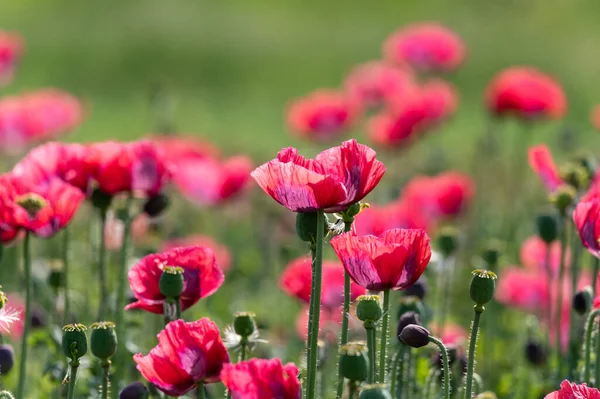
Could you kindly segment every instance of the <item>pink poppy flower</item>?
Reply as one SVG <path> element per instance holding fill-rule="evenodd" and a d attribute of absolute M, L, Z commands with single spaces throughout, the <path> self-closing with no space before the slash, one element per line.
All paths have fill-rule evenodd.
<path fill-rule="evenodd" d="M 563 182 L 560 176 L 558 169 L 555 164 L 551 154 L 547 146 L 542 144 L 542 145 L 535 146 L 530 148 L 528 153 L 530 166 L 534 172 L 542 181 L 550 193 L 554 191 L 564 183 Z"/>
<path fill-rule="evenodd" d="M 550 295 L 550 290 L 543 272 L 518 268 L 519 267 L 505 267 L 499 275 L 495 292 L 495 297 L 497 301 L 509 307 L 524 311 L 533 313 L 544 316 L 547 308 Z"/>
<path fill-rule="evenodd" d="M 590 201 L 583 201 L 578 203 L 573 214 L 573 220 L 576 226 L 582 243 L 589 252 L 596 257 L 600 257 L 600 199 L 594 199 Z"/>
<path fill-rule="evenodd" d="M 520 258 L 522 265 L 528 268 L 546 273 L 546 258 L 548 249 L 548 245 L 543 240 L 537 236 L 531 236 L 522 243 L 520 253 Z M 557 273 L 560 265 L 561 255 L 560 242 L 556 241 L 550 245 L 549 264 L 553 273 Z M 570 250 L 566 255 L 565 263 L 567 267 L 570 265 Z"/>
<path fill-rule="evenodd" d="M 232 399 L 264 399 L 268 398 L 287 399 L 301 399 L 301 384 L 298 378 L 299 370 L 293 363 L 283 365 L 280 359 L 270 359 L 272 360 L 260 359 L 253 359 L 235 364 L 229 364 L 224 366 L 221 374 L 221 378 L 223 382 L 232 395 Z"/>
<path fill-rule="evenodd" d="M 581 384 L 571 383 L 565 379 L 560 385 L 560 389 L 547 395 L 544 399 L 600 399 L 600 392 L 598 389 L 589 387 L 585 384 Z"/>
<path fill-rule="evenodd" d="M 232 261 L 232 257 L 228 248 L 224 245 L 218 242 L 213 238 L 209 236 L 198 234 L 179 238 L 170 239 L 162 244 L 162 251 L 167 251 L 177 247 L 194 246 L 192 245 L 207 247 L 212 249 L 215 255 L 216 260 L 222 271 L 225 272 L 229 269 Z"/>
<path fill-rule="evenodd" d="M 7 85 L 12 81 L 16 67 L 22 55 L 24 44 L 22 38 L 17 34 L 8 32 L 0 31 L 0 87 Z"/>

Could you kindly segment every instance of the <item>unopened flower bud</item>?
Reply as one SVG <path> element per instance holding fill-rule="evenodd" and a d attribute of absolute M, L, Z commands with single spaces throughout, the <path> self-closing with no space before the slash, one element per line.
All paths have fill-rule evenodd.
<path fill-rule="evenodd" d="M 0 347 L 0 375 L 4 376 L 10 372 L 14 365 L 14 351 L 11 345 L 7 344 L 2 344 Z"/>
<path fill-rule="evenodd" d="M 184 287 L 184 283 L 183 268 L 174 266 L 164 266 L 162 272 L 159 282 L 159 287 L 161 294 L 168 298 L 178 298 L 183 291 Z"/>
<path fill-rule="evenodd" d="M 358 399 L 393 399 L 386 385 L 382 384 L 373 384 L 371 385 L 367 385 L 362 389 Z"/>
<path fill-rule="evenodd" d="M 412 296 L 417 297 L 421 301 L 425 298 L 428 288 L 427 281 L 423 274 L 415 283 L 405 289 L 401 291 L 404 296 L 408 297 Z"/>
<path fill-rule="evenodd" d="M 544 346 L 540 343 L 533 340 L 529 340 L 526 344 L 525 349 L 525 356 L 527 360 L 531 365 L 536 366 L 542 366 L 546 364 L 547 358 L 547 352 Z"/>
<path fill-rule="evenodd" d="M 97 188 L 92 191 L 91 198 L 91 202 L 94 207 L 99 210 L 105 212 L 107 211 L 111 204 L 113 197 Z"/>
<path fill-rule="evenodd" d="M 362 295 L 357 298 L 356 314 L 359 320 L 363 321 L 365 328 L 371 328 L 383 315 L 383 310 L 380 303 L 380 297 L 376 295 Z"/>
<path fill-rule="evenodd" d="M 64 279 L 64 274 L 61 268 L 57 267 L 56 268 L 56 264 L 55 267 L 53 267 L 48 275 L 48 285 L 54 289 L 55 290 L 57 290 L 62 287 Z"/>
<path fill-rule="evenodd" d="M 13 395 L 8 391 L 4 390 L 5 391 L 0 391 L 0 399 L 15 399 Z"/>
<path fill-rule="evenodd" d="M 489 391 L 486 391 L 479 394 L 474 398 L 477 399 L 497 399 L 497 397 L 493 392 Z"/>
<path fill-rule="evenodd" d="M 407 296 L 405 297 L 400 297 L 399 302 L 399 306 L 397 316 L 398 320 L 405 312 L 416 312 L 419 316 L 424 317 L 426 311 L 424 306 L 422 302 L 418 297 L 414 296 Z"/>
<path fill-rule="evenodd" d="M 65 355 L 73 360 L 77 360 L 86 354 L 88 345 L 86 333 L 87 327 L 81 324 L 70 324 L 63 327 L 62 348 Z"/>
<path fill-rule="evenodd" d="M 8 302 L 8 299 L 5 293 L 1 290 L 2 288 L 2 286 L 0 286 L 0 310 L 4 308 Z"/>
<path fill-rule="evenodd" d="M 115 324 L 109 321 L 102 322 L 98 322 L 91 325 L 90 347 L 93 355 L 100 359 L 107 359 L 111 357 L 116 353 L 117 347 L 117 338 L 115 330 Z"/>
<path fill-rule="evenodd" d="M 473 277 L 471 281 L 470 290 L 470 297 L 476 304 L 476 309 L 483 311 L 485 303 L 486 304 L 493 298 L 495 289 L 495 281 L 497 277 L 496 274 L 490 271 L 482 270 L 474 270 L 472 273 Z"/>
<path fill-rule="evenodd" d="M 570 162 L 562 166 L 560 170 L 560 178 L 565 182 L 572 187 L 577 190 L 582 190 L 586 188 L 589 184 L 589 177 L 587 172 L 585 168 L 578 164 Z"/>
<path fill-rule="evenodd" d="M 119 399 L 147 399 L 149 396 L 149 392 L 145 385 L 140 382 L 135 382 L 128 385 L 121 391 L 119 395 Z"/>
<path fill-rule="evenodd" d="M 496 270 L 500 258 L 502 254 L 503 244 L 499 240 L 491 239 L 486 244 L 481 252 L 481 257 L 484 261 L 486 263 L 486 267 L 490 269 Z"/>
<path fill-rule="evenodd" d="M 593 296 L 592 288 L 588 286 L 581 290 L 576 293 L 573 298 L 573 308 L 578 314 L 583 315 L 590 311 L 592 306 Z"/>
<path fill-rule="evenodd" d="M 430 332 L 422 326 L 412 324 L 405 327 L 400 334 L 400 338 L 405 344 L 414 348 L 419 348 L 428 345 L 429 343 Z"/>
<path fill-rule="evenodd" d="M 437 244 L 440 251 L 445 257 L 452 255 L 456 251 L 458 247 L 459 236 L 459 232 L 455 227 L 447 226 L 440 229 L 437 238 Z"/>
<path fill-rule="evenodd" d="M 353 381 L 361 382 L 366 380 L 368 375 L 368 369 L 369 365 L 367 355 L 368 350 L 365 341 L 353 341 L 340 347 L 340 375 L 348 380 Z"/>
<path fill-rule="evenodd" d="M 559 231 L 559 222 L 556 214 L 548 212 L 539 214 L 536 219 L 537 231 L 538 236 L 547 244 L 550 244 L 556 240 L 557 240 Z"/>
<path fill-rule="evenodd" d="M 318 216 L 318 212 L 306 212 L 302 213 L 298 213 L 296 219 L 296 230 L 297 234 L 301 240 L 307 242 L 311 243 L 316 242 L 317 220 Z M 325 220 L 323 229 L 322 236 L 326 236 L 328 229 L 328 220 L 326 215 L 324 215 Z"/>
<path fill-rule="evenodd" d="M 234 325 L 233 323 L 235 333 L 243 338 L 247 338 L 253 334 L 256 329 L 255 314 L 251 312 L 236 312 L 234 315 Z"/>
<path fill-rule="evenodd" d="M 555 206 L 561 216 L 565 216 L 569 207 L 573 204 L 577 194 L 574 188 L 568 185 L 561 185 L 555 192 L 551 194 L 550 199 L 551 203 Z"/>
<path fill-rule="evenodd" d="M 400 317 L 397 328 L 397 335 L 398 339 L 402 342 L 400 339 L 400 336 L 402 332 L 405 327 L 412 324 L 417 325 L 422 325 L 420 318 L 418 313 L 411 311 L 410 312 L 406 312 Z"/>
<path fill-rule="evenodd" d="M 163 213 L 169 206 L 170 202 L 169 197 L 164 194 L 160 193 L 150 198 L 144 203 L 143 207 L 143 211 L 150 217 L 156 217 Z"/>

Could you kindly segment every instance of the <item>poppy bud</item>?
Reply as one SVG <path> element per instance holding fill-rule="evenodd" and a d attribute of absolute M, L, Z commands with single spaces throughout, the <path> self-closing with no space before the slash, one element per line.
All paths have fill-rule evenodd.
<path fill-rule="evenodd" d="M 561 167 L 560 172 L 560 178 L 569 185 L 577 190 L 581 190 L 586 188 L 589 184 L 589 178 L 586 170 L 582 166 L 575 163 L 568 163 Z"/>
<path fill-rule="evenodd" d="M 65 355 L 73 360 L 77 360 L 86 354 L 88 345 L 86 333 L 87 327 L 81 324 L 69 324 L 63 327 L 62 348 Z"/>
<path fill-rule="evenodd" d="M 170 202 L 169 197 L 164 194 L 160 193 L 150 198 L 144 203 L 143 207 L 143 211 L 150 217 L 156 217 L 163 213 L 169 206 Z"/>
<path fill-rule="evenodd" d="M 497 269 L 499 259 L 502 254 L 503 245 L 500 241 L 493 239 L 487 242 L 483 249 L 481 253 L 481 257 L 484 261 L 489 269 Z"/>
<path fill-rule="evenodd" d="M 47 324 L 47 317 L 46 313 L 44 309 L 40 307 L 34 306 L 31 310 L 31 320 L 30 318 L 32 330 L 33 329 L 42 328 L 46 326 Z"/>
<path fill-rule="evenodd" d="M 537 216 L 536 221 L 538 236 L 547 244 L 554 242 L 558 237 L 559 226 L 557 216 L 553 213 L 542 213 Z"/>
<path fill-rule="evenodd" d="M 410 312 L 406 312 L 400 317 L 397 328 L 397 336 L 399 340 L 403 329 L 407 326 L 412 324 L 417 325 L 422 325 L 420 318 L 418 313 L 411 311 Z"/>
<path fill-rule="evenodd" d="M 380 297 L 376 295 L 362 295 L 357 298 L 356 314 L 359 320 L 363 321 L 365 328 L 369 328 L 380 319 L 383 315 L 383 311 L 380 302 Z"/>
<path fill-rule="evenodd" d="M 399 302 L 399 306 L 397 316 L 398 320 L 405 312 L 415 312 L 421 316 L 425 316 L 425 308 L 422 302 L 418 297 L 414 296 L 408 296 L 404 297 L 400 297 Z"/>
<path fill-rule="evenodd" d="M 296 230 L 297 234 L 301 240 L 307 242 L 312 243 L 316 241 L 315 233 L 317 229 L 317 222 L 318 212 L 305 212 L 303 213 L 298 213 L 296 219 Z M 324 237 L 328 231 L 328 220 L 326 215 L 324 215 L 325 218 L 324 229 L 322 233 Z"/>
<path fill-rule="evenodd" d="M 64 275 L 63 271 L 59 268 L 54 266 L 48 275 L 48 285 L 54 289 L 54 290 L 58 290 L 63 284 L 64 279 Z"/>
<path fill-rule="evenodd" d="M 458 247 L 459 232 L 455 227 L 447 226 L 442 228 L 438 234 L 437 241 L 438 247 L 441 253 L 446 257 L 452 255 L 456 251 Z"/>
<path fill-rule="evenodd" d="M 580 154 L 575 158 L 574 162 L 585 170 L 589 181 L 596 175 L 597 165 L 596 159 L 592 156 L 588 154 Z"/>
<path fill-rule="evenodd" d="M 15 399 L 13 395 L 8 391 L 1 391 L 0 394 L 0 399 Z"/>
<path fill-rule="evenodd" d="M 470 297 L 476 304 L 476 309 L 483 311 L 484 309 L 484 305 L 488 303 L 493 297 L 495 289 L 495 281 L 497 277 L 496 274 L 490 271 L 482 270 L 474 270 L 472 273 L 473 277 L 471 281 L 470 290 Z"/>
<path fill-rule="evenodd" d="M 183 268 L 179 267 L 171 266 L 164 266 L 162 272 L 159 282 L 160 293 L 168 298 L 179 298 L 184 288 L 184 283 Z"/>
<path fill-rule="evenodd" d="M 366 380 L 368 375 L 368 367 L 369 367 L 367 354 L 368 350 L 365 341 L 354 341 L 341 346 L 340 351 L 340 375 L 348 380 L 353 381 L 361 382 Z"/>
<path fill-rule="evenodd" d="M 541 343 L 531 340 L 526 343 L 525 350 L 525 356 L 527 360 L 531 365 L 536 366 L 542 366 L 546 364 L 547 358 L 547 353 L 545 347 Z"/>
<path fill-rule="evenodd" d="M 428 345 L 429 343 L 430 332 L 422 326 L 412 324 L 405 327 L 402 331 L 400 335 L 400 339 L 406 344 L 414 348 L 419 348 Z"/>
<path fill-rule="evenodd" d="M 11 345 L 6 344 L 2 344 L 0 347 L 0 375 L 5 375 L 10 372 L 14 365 L 14 351 Z"/>
<path fill-rule="evenodd" d="M 555 192 L 551 194 L 550 199 L 551 203 L 555 206 L 561 216 L 565 216 L 567 213 L 567 209 L 573 204 L 576 197 L 576 192 L 574 188 L 568 185 L 561 185 Z"/>
<path fill-rule="evenodd" d="M 387 386 L 383 384 L 374 384 L 370 385 L 367 385 L 362 389 L 358 399 L 392 399 L 391 395 L 387 388 Z"/>
<path fill-rule="evenodd" d="M 486 391 L 479 394 L 474 398 L 477 399 L 497 399 L 497 397 L 494 393 L 490 391 Z"/>
<path fill-rule="evenodd" d="M 407 297 L 413 296 L 417 298 L 422 301 L 425 297 L 427 293 L 428 288 L 426 278 L 422 275 L 416 282 L 402 291 L 403 295 Z"/>
<path fill-rule="evenodd" d="M 91 200 L 92 205 L 97 209 L 103 212 L 107 211 L 111 204 L 113 197 L 97 188 L 92 191 Z"/>
<path fill-rule="evenodd" d="M 0 286 L 0 310 L 4 308 L 8 302 L 8 299 L 6 295 L 3 291 L 1 291 L 2 286 Z"/>
<path fill-rule="evenodd" d="M 351 219 L 352 219 L 359 214 L 362 209 L 362 205 L 359 203 L 355 203 L 349 207 L 343 212 L 341 212 L 341 215 L 346 218 Z"/>
<path fill-rule="evenodd" d="M 234 315 L 234 329 L 235 333 L 243 338 L 247 338 L 253 334 L 256 329 L 255 314 L 251 312 L 236 312 Z"/>
<path fill-rule="evenodd" d="M 149 392 L 147 388 L 142 383 L 138 382 L 133 383 L 128 385 L 121 391 L 119 395 L 119 399 L 147 399 L 149 396 Z"/>
<path fill-rule="evenodd" d="M 577 292 L 574 296 L 572 305 L 574 310 L 580 315 L 584 315 L 591 310 L 593 297 L 592 288 L 588 286 L 581 290 Z"/>
<path fill-rule="evenodd" d="M 117 337 L 115 331 L 115 324 L 109 321 L 98 322 L 91 325 L 90 347 L 93 355 L 104 360 L 110 358 L 116 353 L 117 347 Z"/>

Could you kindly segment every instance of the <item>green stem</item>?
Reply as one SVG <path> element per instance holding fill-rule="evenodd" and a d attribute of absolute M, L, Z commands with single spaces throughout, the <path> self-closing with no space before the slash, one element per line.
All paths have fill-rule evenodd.
<path fill-rule="evenodd" d="M 316 244 L 314 262 L 314 267 L 313 294 L 310 299 L 311 305 L 309 317 L 309 323 L 311 323 L 311 334 L 308 349 L 309 358 L 307 365 L 307 372 L 308 376 L 307 387 L 307 399 L 316 399 L 316 388 L 318 345 L 319 326 L 320 318 L 320 307 L 322 279 L 323 240 L 323 233 L 325 216 L 323 210 L 318 210 L 317 217 Z"/>
<path fill-rule="evenodd" d="M 593 295 L 594 299 L 596 297 L 597 289 L 597 284 L 598 274 L 600 270 L 600 258 L 598 258 L 594 256 L 593 259 L 593 274 L 592 281 Z"/>
<path fill-rule="evenodd" d="M 595 375 L 594 385 L 597 389 L 600 385 L 600 320 L 598 320 L 597 326 L 596 343 L 596 354 Z M 589 382 L 591 381 L 587 380 L 583 382 Z"/>
<path fill-rule="evenodd" d="M 403 391 L 404 385 L 406 381 L 405 374 L 406 357 L 409 347 L 402 343 L 401 344 L 400 350 L 401 352 L 400 363 L 399 367 L 398 374 L 395 378 L 397 378 L 399 382 L 395 392 L 391 391 L 392 396 L 397 399 L 401 399 L 403 395 Z"/>
<path fill-rule="evenodd" d="M 404 354 L 404 350 L 405 346 L 401 345 L 398 350 L 396 354 L 392 363 L 392 366 L 390 374 L 390 393 L 395 397 L 396 385 L 398 378 L 398 365 L 402 362 L 401 358 L 402 358 Z"/>
<path fill-rule="evenodd" d="M 406 351 L 406 368 L 404 382 L 405 382 L 404 387 L 402 387 L 405 391 L 405 398 L 408 399 L 412 398 L 412 376 L 414 357 L 413 349 L 409 346 Z"/>
<path fill-rule="evenodd" d="M 579 348 L 579 340 L 577 332 L 578 327 L 575 321 L 575 312 L 571 311 L 569 313 L 570 326 L 569 331 L 569 338 L 568 375 L 568 379 L 572 381 L 575 374 L 578 360 Z M 571 254 L 572 252 L 571 268 L 571 295 L 575 295 L 577 289 L 577 285 L 579 277 L 579 260 L 582 247 L 577 230 L 573 227 L 572 231 Z"/>
<path fill-rule="evenodd" d="M 176 320 L 181 319 L 182 317 L 181 301 L 180 298 L 176 298 L 175 301 L 175 314 Z"/>
<path fill-rule="evenodd" d="M 387 361 L 387 354 L 386 350 L 387 344 L 389 337 L 389 311 L 390 291 L 391 290 L 387 289 L 383 291 L 383 315 L 381 335 L 380 348 L 379 383 L 385 383 L 385 379 L 387 374 L 387 369 L 386 365 Z"/>
<path fill-rule="evenodd" d="M 77 376 L 77 373 L 79 365 L 79 361 L 77 360 L 71 360 L 69 364 L 70 366 L 69 378 L 68 389 L 67 399 L 73 399 L 74 397 L 76 380 Z M 21 398 L 21 396 L 18 397 Z"/>
<path fill-rule="evenodd" d="M 484 309 L 481 307 L 476 306 L 474 310 L 474 316 L 471 333 L 469 345 L 468 361 L 466 378 L 465 393 L 465 399 L 472 399 L 473 372 L 474 374 L 476 343 L 477 345 L 478 332 L 481 315 Z"/>
<path fill-rule="evenodd" d="M 102 361 L 102 367 L 103 373 L 101 393 L 101 398 L 104 399 L 108 399 L 109 395 L 110 377 L 110 367 L 111 363 L 110 360 L 106 359 Z"/>
<path fill-rule="evenodd" d="M 107 210 L 99 210 L 100 222 L 98 257 L 98 267 L 100 291 L 100 298 L 98 312 L 98 320 L 105 320 L 107 313 L 107 308 L 109 292 L 107 282 L 106 257 L 105 232 L 107 216 Z"/>
<path fill-rule="evenodd" d="M 344 270 L 344 293 L 343 312 L 340 342 L 340 347 L 348 342 L 349 322 L 349 317 L 351 297 L 351 280 L 349 274 Z M 341 399 L 343 393 L 344 379 L 341 375 L 339 367 L 339 352 L 338 354 L 338 383 L 336 391 L 336 399 Z M 351 231 L 353 220 L 344 221 L 344 232 L 348 232 Z"/>
<path fill-rule="evenodd" d="M 432 390 L 434 390 L 432 388 L 436 383 L 436 382 L 437 377 L 438 379 L 439 371 L 434 368 L 431 368 L 427 375 L 426 380 L 425 378 L 424 386 L 423 399 L 430 399 Z"/>
<path fill-rule="evenodd" d="M 247 345 L 243 343 L 242 342 L 240 349 L 240 354 L 239 361 L 242 362 L 246 360 L 247 350 Z"/>
<path fill-rule="evenodd" d="M 429 336 L 429 341 L 437 346 L 442 356 L 443 375 L 444 391 L 444 399 L 450 399 L 450 366 L 448 354 L 447 350 L 445 346 L 441 340 L 435 337 Z M 469 356 L 471 356 L 471 352 L 470 350 Z"/>
<path fill-rule="evenodd" d="M 28 339 L 31 322 L 31 290 L 32 286 L 31 275 L 31 260 L 30 245 L 31 233 L 26 232 L 23 244 L 23 253 L 26 289 L 25 290 L 25 296 L 26 306 L 24 320 L 24 328 L 21 340 L 22 339 L 19 381 L 18 385 L 17 398 L 25 398 L 26 369 L 27 361 Z"/>
<path fill-rule="evenodd" d="M 569 225 L 564 217 L 562 221 L 563 226 L 561 230 L 560 243 L 561 255 L 560 259 L 559 276 L 557 280 L 557 293 L 558 291 L 555 313 L 555 332 L 556 330 L 555 345 L 556 357 L 558 365 L 558 375 L 561 376 L 562 374 L 563 363 L 561 345 L 562 340 L 561 328 L 563 301 L 563 282 L 565 274 L 565 264 L 568 235 L 568 229 Z"/>
<path fill-rule="evenodd" d="M 369 370 L 367 382 L 370 384 L 375 384 L 376 366 L 376 330 L 373 325 L 373 327 L 366 328 L 367 344 L 369 359 Z"/>
<path fill-rule="evenodd" d="M 200 381 L 197 385 L 197 399 L 205 399 L 205 393 L 204 384 L 201 382 Z"/>
<path fill-rule="evenodd" d="M 311 259 L 311 292 L 309 302 L 309 316 L 307 329 L 308 329 L 306 349 L 306 355 L 307 359 L 306 361 L 307 367 L 312 356 L 312 349 L 309 344 L 312 342 L 313 328 L 313 321 L 311 317 L 314 313 L 315 302 L 311 299 L 315 297 L 315 291 L 316 287 L 314 283 L 316 279 L 316 243 L 311 243 L 310 247 Z M 308 382 L 308 375 L 306 375 L 304 383 L 307 384 Z M 306 393 L 308 394 L 308 390 Z"/>
<path fill-rule="evenodd" d="M 551 290 L 553 280 L 552 275 L 553 273 L 551 265 L 551 245 L 546 244 L 546 250 L 544 258 L 544 263 L 546 274 L 546 279 L 548 290 Z M 552 324 L 551 323 L 552 317 L 552 301 L 548 300 L 547 307 L 547 314 L 546 314 L 548 325 Z M 546 341 L 550 347 L 550 339 L 549 332 L 550 328 L 546 328 Z"/>
<path fill-rule="evenodd" d="M 63 233 L 63 246 L 62 250 L 63 272 L 63 277 L 64 303 L 64 325 L 68 324 L 70 315 L 70 306 L 69 283 L 69 231 L 68 227 L 65 227 Z"/>
<path fill-rule="evenodd" d="M 348 399 L 358 399 L 358 392 L 359 384 L 353 381 L 349 381 L 348 384 L 348 393 L 349 391 Z"/>

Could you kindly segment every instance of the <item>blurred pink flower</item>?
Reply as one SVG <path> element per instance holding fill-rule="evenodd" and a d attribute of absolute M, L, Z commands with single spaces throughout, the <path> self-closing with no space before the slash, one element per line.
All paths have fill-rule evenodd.
<path fill-rule="evenodd" d="M 544 273 L 539 270 L 522 269 L 515 266 L 511 266 L 503 269 L 498 278 L 495 293 L 495 297 L 497 301 L 509 307 L 515 308 L 526 312 L 530 312 L 541 316 L 545 315 L 550 295 L 550 291 Z"/>
<path fill-rule="evenodd" d="M 116 251 L 121 248 L 124 230 L 124 225 L 122 221 L 116 217 L 113 213 L 108 213 L 104 234 L 105 234 L 105 248 L 110 251 Z M 147 237 L 150 226 L 150 218 L 144 213 L 140 213 L 133 219 L 131 227 L 131 235 L 133 242 L 139 244 L 143 242 Z"/>
<path fill-rule="evenodd" d="M 15 69 L 22 55 L 24 44 L 21 36 L 15 33 L 0 31 L 0 87 L 7 85 L 13 80 Z"/>
<path fill-rule="evenodd" d="M 225 272 L 228 270 L 231 264 L 231 254 L 228 248 L 211 237 L 206 235 L 196 234 L 198 235 L 193 235 L 169 240 L 163 243 L 161 250 L 163 252 L 177 247 L 196 246 L 201 246 L 211 248 L 215 255 L 216 260 L 221 269 Z"/>
<path fill-rule="evenodd" d="M 557 167 L 547 146 L 543 144 L 535 146 L 529 148 L 528 155 L 530 166 L 534 172 L 542 181 L 548 191 L 551 192 L 555 191 L 563 182 L 561 178 Z"/>
<path fill-rule="evenodd" d="M 7 293 L 6 295 L 8 300 L 7 304 L 3 310 L 6 309 L 4 317 L 11 317 L 11 321 L 3 321 L 0 316 L 0 326 L 3 331 L 0 331 L 0 334 L 4 334 L 8 329 L 8 336 L 16 340 L 20 339 L 23 334 L 25 319 L 24 321 L 25 309 L 25 304 L 18 294 L 14 293 Z"/>

